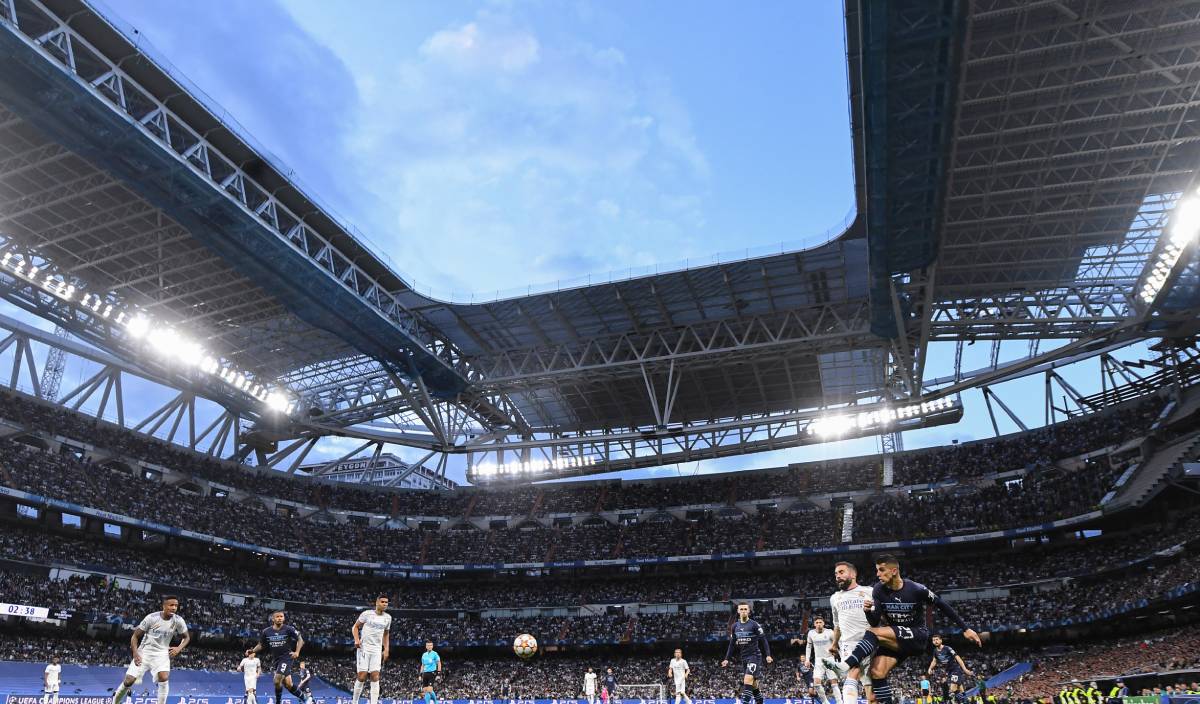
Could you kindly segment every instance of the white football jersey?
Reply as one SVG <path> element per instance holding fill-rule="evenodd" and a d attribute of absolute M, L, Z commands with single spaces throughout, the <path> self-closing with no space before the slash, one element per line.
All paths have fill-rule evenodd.
<path fill-rule="evenodd" d="M 588 694 L 595 694 L 596 690 L 597 674 L 593 672 L 585 673 L 584 682 L 584 692 Z"/>
<path fill-rule="evenodd" d="M 826 628 L 819 632 L 815 629 L 810 629 L 807 634 L 806 639 L 807 642 L 806 651 L 807 656 L 812 663 L 815 660 L 829 655 L 829 648 L 832 643 L 833 634 L 831 629 Z"/>
<path fill-rule="evenodd" d="M 240 668 L 247 678 L 256 678 L 259 676 L 261 668 L 261 660 L 258 658 L 244 658 L 239 665 Z"/>
<path fill-rule="evenodd" d="M 869 626 L 863 607 L 863 603 L 871 598 L 872 589 L 861 584 L 849 590 L 839 590 L 830 597 L 832 619 L 834 627 L 840 630 L 840 643 L 856 643 L 860 641 Z"/>
<path fill-rule="evenodd" d="M 46 684 L 51 685 L 55 685 L 59 684 L 60 680 L 61 666 L 57 664 L 48 664 L 45 669 L 46 680 Z"/>
<path fill-rule="evenodd" d="M 360 624 L 360 635 L 363 650 L 371 653 L 382 652 L 383 646 L 383 634 L 389 630 L 392 622 L 392 616 L 386 613 L 381 615 L 376 613 L 373 609 L 362 611 L 356 622 Z"/>
<path fill-rule="evenodd" d="M 681 681 L 685 679 L 685 674 L 689 668 L 687 661 L 681 658 L 678 659 L 672 658 L 669 665 L 674 678 L 677 681 Z"/>
<path fill-rule="evenodd" d="M 182 636 L 188 630 L 185 622 L 177 613 L 168 620 L 164 620 L 160 613 L 156 611 L 146 616 L 136 628 L 145 632 L 140 644 L 140 649 L 143 654 L 166 654 L 169 650 L 170 644 L 176 635 Z"/>

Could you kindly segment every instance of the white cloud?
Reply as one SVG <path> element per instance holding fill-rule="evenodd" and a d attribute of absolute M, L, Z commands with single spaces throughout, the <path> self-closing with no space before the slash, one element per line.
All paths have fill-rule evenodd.
<path fill-rule="evenodd" d="M 459 70 L 472 71 L 499 69 L 506 72 L 520 72 L 539 59 L 539 44 L 536 38 L 526 32 L 483 32 L 477 23 L 471 22 L 457 28 L 442 30 L 429 37 L 420 48 L 421 54 L 432 60 L 442 62 Z"/>
<path fill-rule="evenodd" d="M 349 142 L 353 158 L 380 206 L 373 223 L 393 259 L 423 290 L 431 286 L 435 294 L 516 288 L 702 253 L 689 251 L 691 233 L 705 224 L 704 206 L 710 170 L 686 110 L 665 80 L 644 81 L 619 50 L 544 39 L 512 18 L 490 10 L 425 37 L 415 58 L 387 66 L 375 65 L 357 82 L 363 104 Z"/>

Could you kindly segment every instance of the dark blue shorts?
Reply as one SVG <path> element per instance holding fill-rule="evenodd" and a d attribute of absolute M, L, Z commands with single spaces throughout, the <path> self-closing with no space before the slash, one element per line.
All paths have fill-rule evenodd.
<path fill-rule="evenodd" d="M 894 651 L 889 647 L 880 646 L 879 651 L 884 654 L 890 655 L 900 660 L 916 655 L 923 655 L 928 653 L 930 649 L 929 641 L 930 637 L 928 629 L 923 627 L 891 626 L 895 634 L 899 647 L 898 651 Z"/>
<path fill-rule="evenodd" d="M 275 661 L 273 669 L 274 673 L 287 677 L 294 668 L 294 661 L 290 658 L 282 658 Z"/>
<path fill-rule="evenodd" d="M 752 658 L 742 661 L 743 675 L 750 675 L 757 678 L 763 674 L 763 660 L 760 658 Z"/>

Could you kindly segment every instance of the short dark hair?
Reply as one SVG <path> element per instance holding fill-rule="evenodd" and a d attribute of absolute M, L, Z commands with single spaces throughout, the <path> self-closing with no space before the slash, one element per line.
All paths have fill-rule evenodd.
<path fill-rule="evenodd" d="M 381 599 L 389 600 L 390 602 L 390 597 L 385 594 L 381 594 L 376 597 L 376 601 L 380 600 Z"/>
<path fill-rule="evenodd" d="M 745 605 L 749 608 L 752 608 L 751 602 L 747 601 L 740 601 L 735 604 L 735 608 Z"/>
<path fill-rule="evenodd" d="M 853 573 L 857 574 L 857 568 L 854 564 L 847 561 L 839 561 L 835 563 L 835 568 L 839 566 L 845 566 L 850 569 Z"/>
<path fill-rule="evenodd" d="M 875 565 L 884 564 L 900 566 L 899 560 L 895 555 L 888 553 L 884 553 L 877 556 L 874 561 Z"/>
<path fill-rule="evenodd" d="M 818 614 L 813 616 L 813 621 L 820 620 L 824 621 L 825 619 L 820 615 Z"/>
<path fill-rule="evenodd" d="M 162 597 L 162 602 L 164 603 L 171 600 L 179 601 L 179 597 L 175 595 L 171 594 L 167 594 Z"/>

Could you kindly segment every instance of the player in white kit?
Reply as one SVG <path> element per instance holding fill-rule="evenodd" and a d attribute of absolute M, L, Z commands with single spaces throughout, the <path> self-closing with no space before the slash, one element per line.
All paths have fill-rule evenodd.
<path fill-rule="evenodd" d="M 844 660 L 852 653 L 869 626 L 863 604 L 871 603 L 872 588 L 857 584 L 857 568 L 851 563 L 842 561 L 835 564 L 835 581 L 840 589 L 830 597 L 833 628 L 833 641 L 828 651 Z M 873 702 L 870 678 L 868 674 L 870 664 L 869 660 L 850 670 L 842 686 L 842 699 L 844 704 L 856 704 L 860 699 L 859 689 L 861 685 L 864 697 Z"/>
<path fill-rule="evenodd" d="M 246 704 L 256 704 L 256 690 L 257 680 L 261 672 L 261 662 L 256 653 L 251 652 L 248 656 L 244 657 L 242 661 L 238 664 L 237 670 L 243 673 L 244 686 L 246 695 Z"/>
<path fill-rule="evenodd" d="M 44 693 L 40 704 L 58 704 L 61 678 L 61 667 L 59 658 L 54 656 L 44 670 L 43 681 L 44 679 Z"/>
<path fill-rule="evenodd" d="M 584 676 L 583 691 L 588 704 L 595 704 L 597 692 L 597 675 L 590 666 Z"/>
<path fill-rule="evenodd" d="M 353 704 L 359 704 L 364 682 L 370 677 L 369 704 L 377 704 L 380 690 L 380 676 L 382 665 L 389 657 L 390 628 L 392 621 L 392 615 L 386 613 L 389 603 L 389 597 L 381 595 L 376 598 L 374 609 L 363 611 L 351 628 L 356 648 L 356 680 L 353 685 L 352 698 Z"/>
<path fill-rule="evenodd" d="M 190 634 L 182 617 L 177 614 L 179 601 L 177 597 L 170 595 L 163 597 L 161 611 L 148 614 L 135 629 L 130 639 L 132 659 L 122 683 L 114 694 L 113 704 L 120 704 L 135 682 L 139 682 L 145 673 L 152 672 L 157 680 L 157 704 L 166 704 L 169 690 L 170 658 L 175 657 L 185 649 L 190 640 Z M 171 647 L 171 642 L 177 635 L 183 637 L 179 645 Z"/>
<path fill-rule="evenodd" d="M 681 649 L 675 649 L 673 657 L 669 662 L 668 667 L 668 675 L 672 677 L 675 691 L 675 704 L 680 704 L 681 698 L 689 704 L 693 704 L 691 700 L 686 691 L 686 681 L 691 672 L 687 661 L 683 659 L 683 654 Z"/>
<path fill-rule="evenodd" d="M 833 643 L 833 632 L 825 628 L 825 623 L 822 617 L 816 616 L 813 621 L 814 627 L 808 631 L 806 638 L 806 650 L 802 661 L 804 666 L 813 666 L 813 685 L 822 704 L 828 704 L 828 698 L 825 687 L 827 682 L 831 683 L 836 704 L 844 704 L 838 680 L 836 673 L 829 672 L 820 660 L 832 651 L 831 647 Z"/>

